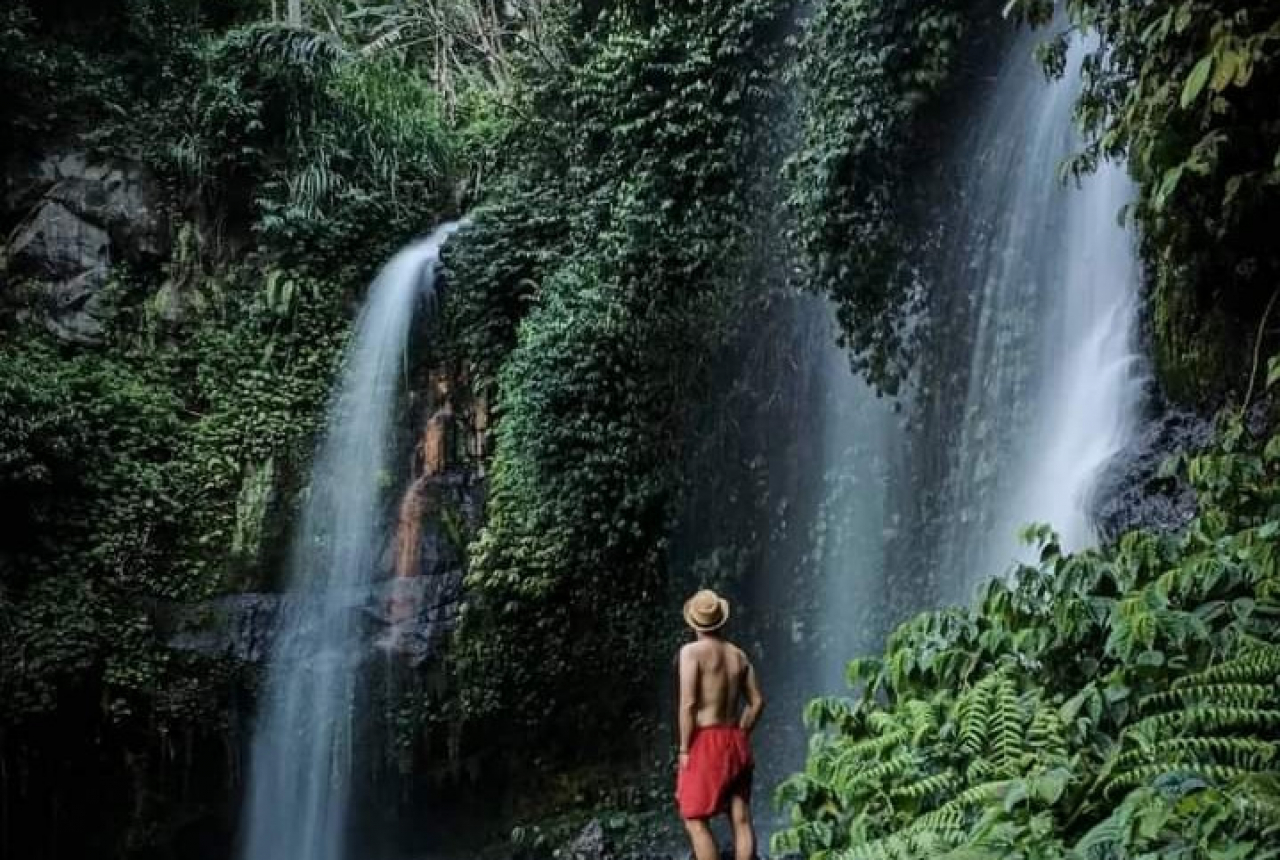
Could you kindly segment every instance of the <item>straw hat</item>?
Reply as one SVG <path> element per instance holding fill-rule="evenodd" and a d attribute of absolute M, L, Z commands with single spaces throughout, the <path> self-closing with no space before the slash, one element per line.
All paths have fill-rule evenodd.
<path fill-rule="evenodd" d="M 700 632 L 711 632 L 719 629 L 728 621 L 730 613 L 729 602 L 710 589 L 701 589 L 685 602 L 683 609 L 684 620 L 694 630 Z"/>

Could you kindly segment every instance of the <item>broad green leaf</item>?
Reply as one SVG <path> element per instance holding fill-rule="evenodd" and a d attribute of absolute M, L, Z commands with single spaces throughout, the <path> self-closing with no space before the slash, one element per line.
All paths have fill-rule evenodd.
<path fill-rule="evenodd" d="M 1221 92 L 1228 86 L 1233 83 L 1240 65 L 1241 55 L 1235 51 L 1226 50 L 1217 58 L 1209 86 L 1215 92 Z"/>
<path fill-rule="evenodd" d="M 1180 164 L 1165 171 L 1153 198 L 1153 206 L 1158 211 L 1163 210 L 1165 204 L 1176 189 L 1182 177 L 1184 170 L 1184 165 Z"/>
<path fill-rule="evenodd" d="M 1180 107 L 1187 108 L 1198 98 L 1210 76 L 1213 68 L 1213 55 L 1206 55 L 1199 60 L 1185 81 L 1180 98 Z"/>
<path fill-rule="evenodd" d="M 1269 358 L 1267 364 L 1266 386 L 1270 387 L 1278 380 L 1280 380 L 1280 355 L 1276 355 Z"/>

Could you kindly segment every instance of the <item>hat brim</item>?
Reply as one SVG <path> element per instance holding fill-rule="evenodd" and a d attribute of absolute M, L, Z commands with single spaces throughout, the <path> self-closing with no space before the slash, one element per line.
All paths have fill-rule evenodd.
<path fill-rule="evenodd" d="M 691 613 L 691 607 L 692 597 L 685 601 L 683 609 L 683 616 L 686 623 L 690 628 L 698 632 L 714 632 L 724 626 L 730 618 L 730 607 L 728 601 L 720 596 L 718 600 L 720 611 L 720 617 L 715 623 L 708 625 L 699 624 L 693 617 Z"/>

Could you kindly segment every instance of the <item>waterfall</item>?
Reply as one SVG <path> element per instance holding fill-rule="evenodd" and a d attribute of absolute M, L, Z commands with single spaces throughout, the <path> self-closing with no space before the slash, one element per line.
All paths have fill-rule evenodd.
<path fill-rule="evenodd" d="M 876 649 L 884 632 L 885 546 L 895 532 L 889 484 L 899 461 L 901 442 L 889 399 L 879 397 L 852 369 L 845 353 L 836 346 L 834 313 L 826 307 L 821 340 L 810 344 L 810 360 L 818 366 L 823 393 L 819 416 L 822 444 L 820 451 L 823 485 L 814 538 L 814 552 L 819 576 L 817 629 L 821 632 L 817 661 L 810 670 L 813 692 L 835 693 L 844 689 L 844 667 L 853 655 Z"/>
<path fill-rule="evenodd" d="M 242 832 L 244 860 L 344 860 L 351 767 L 358 753 L 356 735 L 361 714 L 359 684 L 361 667 L 368 655 L 362 621 L 384 541 L 384 494 L 389 487 L 395 443 L 394 416 L 402 387 L 403 365 L 415 304 L 432 294 L 439 250 L 456 225 L 449 224 L 396 254 L 374 280 L 346 352 L 343 374 L 332 394 L 326 430 L 316 455 L 305 505 L 293 542 L 290 564 L 290 611 L 284 613 L 271 658 L 253 746 Z"/>
<path fill-rule="evenodd" d="M 1123 168 L 1107 163 L 1077 184 L 1056 182 L 1058 166 L 1082 145 L 1072 119 L 1084 46 L 1078 42 L 1069 49 L 1066 73 L 1057 81 L 1047 82 L 1032 57 L 1035 33 L 1017 40 L 960 152 L 961 200 L 941 278 L 943 296 L 935 305 L 935 353 L 926 359 L 924 396 L 933 402 L 932 425 L 922 446 L 941 446 L 946 452 L 936 488 L 937 535 L 929 562 L 941 599 L 966 600 L 977 583 L 1003 572 L 1028 552 L 1017 540 L 1021 525 L 1045 521 L 1058 531 L 1066 549 L 1080 549 L 1096 540 L 1090 521 L 1091 495 L 1104 468 L 1132 437 L 1144 382 L 1135 348 L 1138 270 L 1133 238 L 1116 220 L 1132 191 Z"/>

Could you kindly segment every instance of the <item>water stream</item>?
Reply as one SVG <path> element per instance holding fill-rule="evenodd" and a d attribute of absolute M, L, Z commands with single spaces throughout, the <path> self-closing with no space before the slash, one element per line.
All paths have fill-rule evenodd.
<path fill-rule="evenodd" d="M 1116 219 L 1132 191 L 1123 167 L 1107 164 L 1077 185 L 1059 182 L 1058 165 L 1081 146 L 1071 115 L 1079 84 L 1081 45 L 1072 47 L 1063 79 L 1047 82 L 1032 55 L 1037 33 L 1015 39 L 992 82 L 972 97 L 976 108 L 947 162 L 955 195 L 939 214 L 946 239 L 926 308 L 928 339 L 909 392 L 892 408 L 849 373 L 846 360 L 827 336 L 811 337 L 804 362 L 815 369 L 822 389 L 813 437 L 821 442 L 800 465 L 823 483 L 804 563 L 814 578 L 816 597 L 801 621 L 807 633 L 796 654 L 774 647 L 762 675 L 800 680 L 769 719 L 792 720 L 806 697 L 843 690 L 843 666 L 853 656 L 877 653 L 889 626 L 918 611 L 972 599 L 975 587 L 1030 555 L 1017 536 L 1024 523 L 1047 522 L 1060 532 L 1066 548 L 1082 548 L 1096 540 L 1091 520 L 1094 489 L 1117 453 L 1129 442 L 1139 416 L 1145 377 L 1136 345 L 1138 268 L 1133 237 Z M 803 766 L 803 737 L 769 728 L 761 740 L 774 740 L 766 755 L 786 757 L 785 774 Z M 770 585 L 762 591 L 781 606 L 798 584 L 788 566 L 775 564 L 759 573 Z"/>
<path fill-rule="evenodd" d="M 345 856 L 352 768 L 358 754 L 362 667 L 369 658 L 367 619 L 374 577 L 385 542 L 386 493 L 395 485 L 394 456 L 398 441 L 395 418 L 403 387 L 404 364 L 415 307 L 432 294 L 439 251 L 455 225 L 446 225 L 392 257 L 373 282 L 346 352 L 344 369 L 332 395 L 325 432 L 316 455 L 304 508 L 293 542 L 290 563 L 291 612 L 285 613 L 276 638 L 254 738 L 241 835 L 243 860 L 344 860 Z"/>

